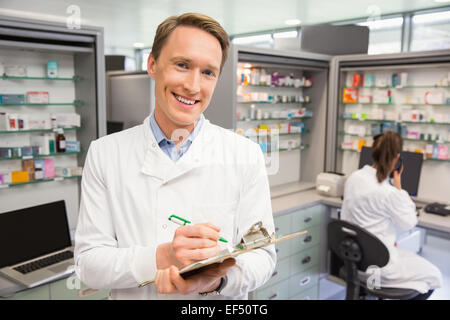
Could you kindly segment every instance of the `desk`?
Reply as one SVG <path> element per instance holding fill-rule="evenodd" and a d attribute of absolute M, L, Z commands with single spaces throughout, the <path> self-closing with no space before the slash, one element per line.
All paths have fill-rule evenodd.
<path fill-rule="evenodd" d="M 342 282 L 328 275 L 328 264 L 327 226 L 331 216 L 335 215 L 336 211 L 341 208 L 343 202 L 341 198 L 324 196 L 317 193 L 315 189 L 314 183 L 296 183 L 272 188 L 271 192 L 275 226 L 278 234 L 284 234 L 286 229 L 290 228 L 290 232 L 305 230 L 312 236 L 312 241 L 306 244 L 301 239 L 288 241 L 277 246 L 277 265 L 271 279 L 262 287 L 254 291 L 249 298 L 264 299 L 319 299 L 319 280 L 324 277 L 342 284 Z M 443 217 L 432 214 L 428 214 L 422 211 L 419 215 L 417 226 L 448 236 L 450 232 L 450 217 Z M 417 205 L 424 207 L 425 203 L 418 202 Z M 304 216 L 309 218 L 303 220 Z"/>
<path fill-rule="evenodd" d="M 298 183 L 272 188 L 272 209 L 275 216 L 280 213 L 293 208 L 297 208 L 305 206 L 310 206 L 316 204 L 322 204 L 330 207 L 341 208 L 343 202 L 340 198 L 323 196 L 317 193 L 313 183 Z M 416 205 L 424 207 L 420 210 L 417 226 L 430 230 L 448 234 L 450 234 L 450 216 L 445 217 L 434 214 L 429 214 L 423 211 L 423 209 L 427 203 L 413 200 L 415 201 Z"/>

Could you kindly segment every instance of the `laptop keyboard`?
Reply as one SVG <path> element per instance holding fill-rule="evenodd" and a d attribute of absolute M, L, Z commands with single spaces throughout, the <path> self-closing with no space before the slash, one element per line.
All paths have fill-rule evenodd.
<path fill-rule="evenodd" d="M 33 271 L 44 268 L 50 265 L 55 264 L 59 262 L 73 258 L 73 252 L 68 250 L 69 251 L 64 251 L 55 255 L 51 256 L 38 260 L 25 264 L 18 266 L 13 269 L 23 274 L 26 274 Z"/>

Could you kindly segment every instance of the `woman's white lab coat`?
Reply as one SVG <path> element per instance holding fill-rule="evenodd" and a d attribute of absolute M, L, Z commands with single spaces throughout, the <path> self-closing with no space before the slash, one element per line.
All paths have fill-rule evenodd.
<path fill-rule="evenodd" d="M 175 164 L 157 145 L 147 118 L 143 124 L 121 132 L 103 137 L 91 143 L 84 168 L 82 183 L 82 193 L 78 224 L 75 236 L 75 252 L 76 272 L 81 281 L 91 288 L 100 289 L 110 288 L 112 299 L 200 299 L 199 295 L 160 295 L 153 284 L 139 289 L 137 284 L 154 279 L 157 271 L 155 257 L 156 247 L 160 244 L 172 241 L 175 229 L 179 226 L 169 221 L 168 217 L 174 214 L 196 223 L 211 222 L 221 228 L 220 234 L 233 244 L 237 244 L 252 224 L 261 220 L 270 233 L 274 232 L 269 186 L 263 155 L 258 145 L 230 131 L 212 124 L 206 119 L 188 151 Z M 228 271 L 228 282 L 221 295 L 212 297 L 218 299 L 247 299 L 247 293 L 262 285 L 271 277 L 276 261 L 275 248 L 271 246 L 242 255 L 236 259 L 237 264 Z"/>
<path fill-rule="evenodd" d="M 441 286 L 442 276 L 439 270 L 427 260 L 414 253 L 396 248 L 396 229 L 408 230 L 414 227 L 417 223 L 416 210 L 415 205 L 405 190 L 400 190 L 389 184 L 388 179 L 379 184 L 376 175 L 376 169 L 367 165 L 350 175 L 346 182 L 344 194 L 344 201 L 341 213 L 342 219 L 358 225 L 377 236 L 388 248 L 390 256 L 388 264 L 381 269 L 381 287 L 390 287 L 414 289 L 422 293 Z"/>

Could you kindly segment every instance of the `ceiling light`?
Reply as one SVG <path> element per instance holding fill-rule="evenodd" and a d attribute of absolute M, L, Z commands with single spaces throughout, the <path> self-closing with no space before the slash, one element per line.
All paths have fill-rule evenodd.
<path fill-rule="evenodd" d="M 441 3 L 445 3 L 450 2 L 450 0 L 434 0 L 434 2 Z"/>
<path fill-rule="evenodd" d="M 282 32 L 274 33 L 273 36 L 275 38 L 294 38 L 298 36 L 298 32 L 296 31 L 288 31 L 286 32 Z"/>
<path fill-rule="evenodd" d="M 286 20 L 285 23 L 285 24 L 290 25 L 299 25 L 301 22 L 301 20 L 297 19 L 288 19 L 290 20 Z"/>
<path fill-rule="evenodd" d="M 232 40 L 232 43 L 237 44 L 251 44 L 265 42 L 270 42 L 272 41 L 272 37 L 271 34 L 261 34 L 263 35 L 249 36 L 241 37 L 237 37 Z"/>
<path fill-rule="evenodd" d="M 382 19 L 357 23 L 357 25 L 370 27 L 368 28 L 372 30 L 375 29 L 382 29 L 398 27 L 402 26 L 403 22 L 403 18 L 401 17 L 397 17 L 399 18 Z"/>
<path fill-rule="evenodd" d="M 441 21 L 446 21 L 450 20 L 450 12 L 448 11 L 444 11 L 442 12 L 437 12 L 433 13 L 423 14 L 414 15 L 413 18 L 413 23 L 435 23 Z"/>
<path fill-rule="evenodd" d="M 133 46 L 136 48 L 144 48 L 145 44 L 140 42 L 135 42 Z"/>

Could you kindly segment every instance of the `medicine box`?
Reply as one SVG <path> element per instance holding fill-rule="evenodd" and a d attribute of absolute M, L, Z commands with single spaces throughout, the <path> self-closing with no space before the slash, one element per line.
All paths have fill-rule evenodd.
<path fill-rule="evenodd" d="M 4 68 L 4 75 L 14 77 L 26 77 L 27 75 L 27 70 L 26 66 L 20 65 L 5 65 Z"/>
<path fill-rule="evenodd" d="M 0 184 L 8 184 L 12 183 L 11 172 L 3 172 L 5 173 L 0 173 Z"/>
<path fill-rule="evenodd" d="M 66 141 L 66 152 L 80 152 L 80 142 L 78 141 Z"/>
<path fill-rule="evenodd" d="M 55 170 L 55 175 L 58 177 L 69 177 L 71 176 L 71 172 L 69 168 L 61 167 L 56 167 Z"/>
<path fill-rule="evenodd" d="M 11 148 L 0 148 L 0 157 L 3 158 L 11 158 L 12 156 Z"/>
<path fill-rule="evenodd" d="M 62 128 L 71 127 L 80 127 L 81 122 L 80 115 L 75 113 L 62 113 L 58 114 L 52 114 L 51 117 L 56 119 L 56 123 L 58 127 Z"/>
<path fill-rule="evenodd" d="M 25 95 L 21 94 L 1 94 L 0 97 L 0 103 L 3 104 L 24 104 L 25 102 Z"/>
<path fill-rule="evenodd" d="M 348 88 L 344 88 L 343 95 L 343 103 L 354 103 L 358 102 L 358 89 Z"/>
<path fill-rule="evenodd" d="M 23 160 L 23 169 L 27 171 L 28 173 L 28 177 L 29 181 L 30 181 L 34 180 L 35 172 L 34 161 L 32 160 Z"/>
<path fill-rule="evenodd" d="M 48 61 L 47 64 L 47 77 L 52 78 L 56 78 L 58 75 L 58 62 L 56 61 Z"/>
<path fill-rule="evenodd" d="M 35 176 L 35 180 L 40 180 L 44 179 L 44 160 L 40 159 L 36 160 L 34 160 Z"/>
<path fill-rule="evenodd" d="M 14 171 L 12 172 L 11 173 L 11 177 L 12 183 L 25 183 L 29 181 L 28 171 Z"/>
<path fill-rule="evenodd" d="M 37 91 L 33 92 L 29 91 L 31 92 L 27 92 L 27 102 L 31 104 L 44 104 L 49 103 L 49 93 L 44 91 L 40 92 Z"/>
<path fill-rule="evenodd" d="M 46 179 L 50 178 L 54 178 L 55 175 L 54 160 L 50 158 L 46 158 L 45 160 L 44 158 L 44 176 Z"/>

